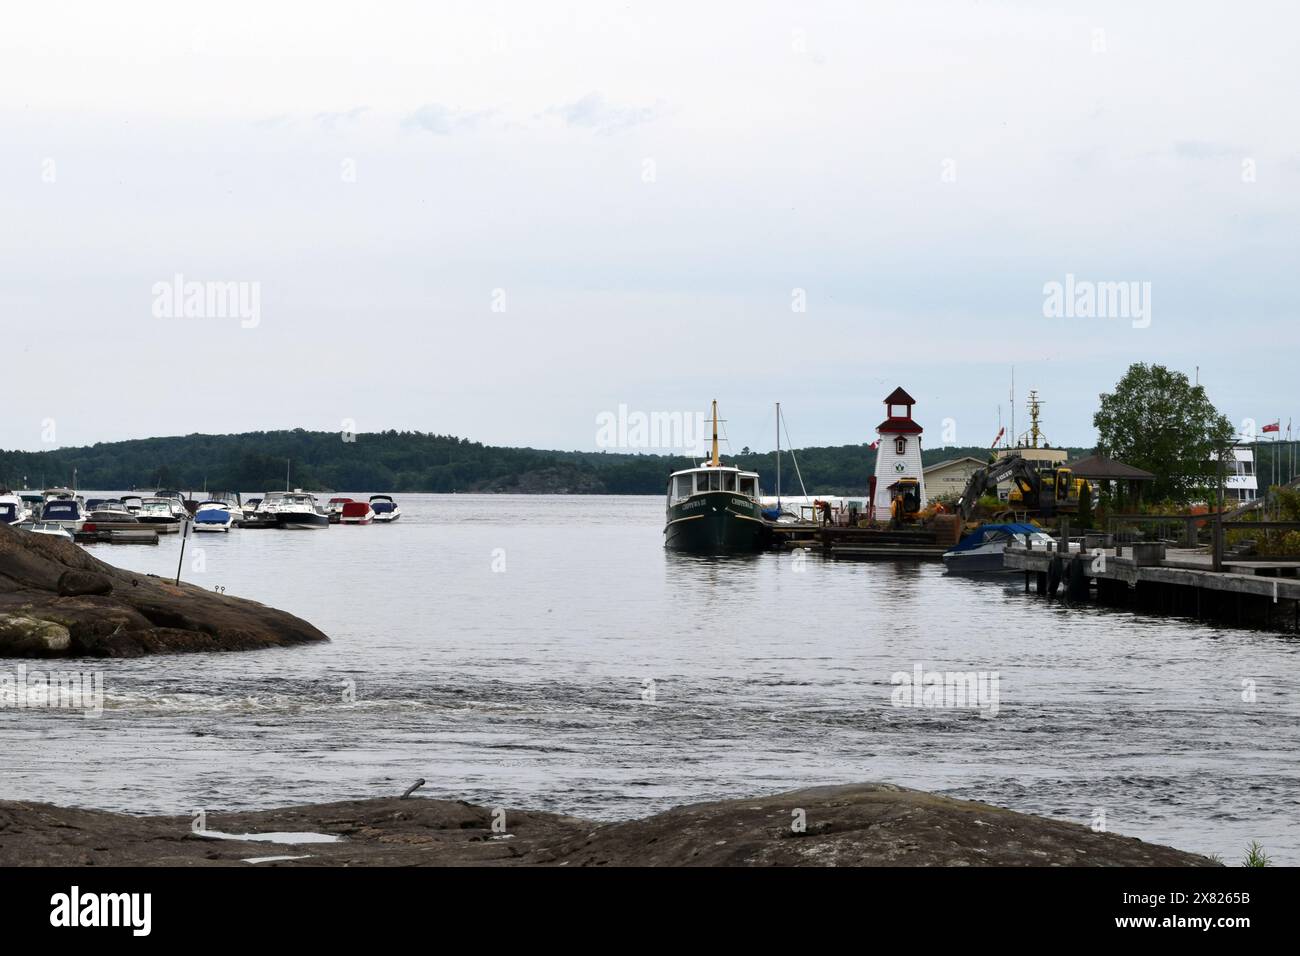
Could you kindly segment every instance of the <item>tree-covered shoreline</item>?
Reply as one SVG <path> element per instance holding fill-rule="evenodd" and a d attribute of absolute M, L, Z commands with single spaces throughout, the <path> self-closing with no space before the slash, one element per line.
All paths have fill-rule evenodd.
<path fill-rule="evenodd" d="M 38 452 L 0 451 L 0 485 L 44 487 L 72 484 L 74 468 L 78 487 L 98 489 L 175 489 L 273 490 L 285 487 L 286 460 L 291 461 L 291 485 L 312 490 L 606 494 L 661 494 L 670 472 L 696 464 L 691 458 L 669 455 L 545 450 L 484 445 L 458 437 L 418 432 L 389 431 L 354 435 L 298 430 L 219 435 L 197 434 L 116 442 Z M 808 493 L 864 494 L 875 463 L 875 451 L 865 444 L 805 448 L 795 452 Z M 765 493 L 775 486 L 775 457 L 772 452 L 724 455 L 726 462 L 759 472 Z M 925 449 L 923 456 L 927 464 L 968 455 L 985 461 L 988 449 L 953 447 Z M 783 491 L 798 494 L 800 486 L 788 451 L 782 461 Z"/>

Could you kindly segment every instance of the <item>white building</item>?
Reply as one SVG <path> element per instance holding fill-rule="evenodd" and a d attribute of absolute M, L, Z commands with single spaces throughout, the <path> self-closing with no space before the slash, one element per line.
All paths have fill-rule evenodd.
<path fill-rule="evenodd" d="M 873 505 L 877 518 L 886 518 L 890 515 L 891 486 L 901 478 L 916 478 L 919 484 L 920 505 L 923 509 L 928 502 L 921 453 L 921 426 L 913 420 L 912 411 L 915 401 L 902 387 L 898 387 L 884 400 L 888 416 L 876 429 L 878 436 Z"/>
<path fill-rule="evenodd" d="M 1258 495 L 1258 486 L 1253 451 L 1251 447 L 1235 446 L 1233 450 L 1234 460 L 1226 462 L 1224 489 L 1225 500 L 1243 503 L 1255 500 Z"/>

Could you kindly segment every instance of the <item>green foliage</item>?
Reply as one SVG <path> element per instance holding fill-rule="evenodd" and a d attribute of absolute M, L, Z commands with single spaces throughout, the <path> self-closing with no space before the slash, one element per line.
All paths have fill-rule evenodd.
<path fill-rule="evenodd" d="M 167 486 L 184 491 L 207 489 L 251 492 L 284 489 L 287 458 L 292 461 L 290 485 L 307 489 L 358 492 L 514 492 L 662 494 L 668 474 L 695 463 L 677 456 L 603 452 L 570 452 L 487 446 L 460 438 L 417 432 L 363 433 L 346 442 L 339 433 L 297 430 L 224 435 L 192 435 L 101 444 L 43 452 L 0 452 L 0 486 L 19 487 L 25 475 L 32 486 L 71 484 L 74 467 L 80 488 L 103 490 L 152 489 Z M 809 494 L 864 494 L 875 467 L 875 452 L 864 444 L 803 449 L 795 453 Z M 759 472 L 764 493 L 772 493 L 775 483 L 775 453 L 751 453 L 725 457 L 726 462 Z M 987 450 L 977 448 L 924 449 L 924 464 L 970 455 L 982 460 Z M 789 451 L 782 454 L 782 483 L 785 494 L 799 494 L 799 483 Z"/>
<path fill-rule="evenodd" d="M 1080 528 L 1085 530 L 1094 528 L 1094 506 L 1091 482 L 1084 482 L 1080 490 L 1080 494 L 1077 517 L 1077 523 Z"/>
<path fill-rule="evenodd" d="M 1210 402 L 1203 387 L 1191 384 L 1186 375 L 1161 366 L 1136 363 L 1129 368 L 1112 393 L 1103 393 L 1093 422 L 1098 431 L 1100 453 L 1154 473 L 1157 479 L 1145 493 L 1153 500 L 1168 498 L 1181 504 L 1197 496 L 1197 491 L 1216 486 L 1218 451 L 1232 442 L 1234 427 Z"/>
<path fill-rule="evenodd" d="M 1265 852 L 1263 847 L 1256 841 L 1252 841 L 1248 849 L 1242 865 L 1249 867 L 1265 867 L 1273 865 L 1271 859 Z"/>

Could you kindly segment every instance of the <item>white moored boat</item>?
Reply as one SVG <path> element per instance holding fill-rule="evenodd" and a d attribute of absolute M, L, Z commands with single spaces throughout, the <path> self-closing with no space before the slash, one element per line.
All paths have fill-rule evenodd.
<path fill-rule="evenodd" d="M 193 518 L 193 531 L 198 532 L 228 532 L 235 522 L 235 515 L 230 503 L 224 500 L 210 499 L 199 503 Z"/>
<path fill-rule="evenodd" d="M 371 495 L 369 501 L 369 505 L 373 512 L 375 522 L 384 523 L 391 523 L 401 518 L 401 510 L 393 500 L 391 496 L 385 495 Z"/>
<path fill-rule="evenodd" d="M 259 506 L 258 512 L 273 519 L 277 528 L 295 530 L 323 530 L 329 528 L 329 519 L 327 514 L 319 508 L 313 495 L 299 491 L 280 493 L 268 493 Z"/>

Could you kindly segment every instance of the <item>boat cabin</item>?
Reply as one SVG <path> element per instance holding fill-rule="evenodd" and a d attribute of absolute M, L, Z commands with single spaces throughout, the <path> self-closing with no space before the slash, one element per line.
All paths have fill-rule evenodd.
<path fill-rule="evenodd" d="M 744 472 L 735 466 L 702 466 L 675 472 L 669 478 L 667 493 L 669 503 L 680 501 L 695 495 L 712 492 L 726 492 L 757 500 L 760 494 L 759 477 L 756 472 Z"/>

